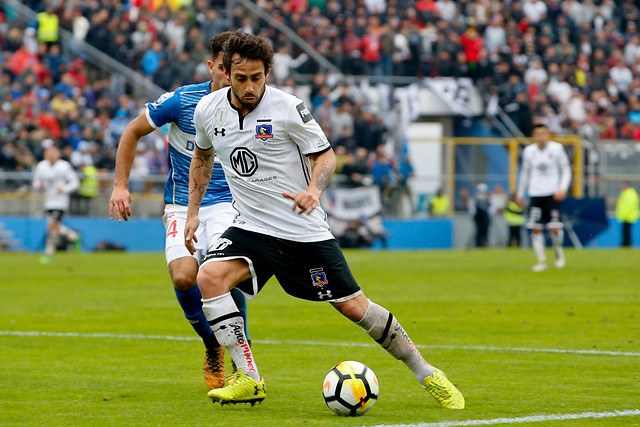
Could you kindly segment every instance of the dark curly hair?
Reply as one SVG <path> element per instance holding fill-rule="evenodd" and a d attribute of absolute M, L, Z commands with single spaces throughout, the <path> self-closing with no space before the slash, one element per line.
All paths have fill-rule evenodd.
<path fill-rule="evenodd" d="M 266 38 L 260 37 L 240 31 L 236 31 L 229 36 L 224 46 L 223 64 L 227 72 L 231 72 L 232 59 L 235 54 L 238 54 L 240 58 L 252 60 L 258 60 L 263 61 L 266 73 L 270 70 L 273 64 L 273 58 L 274 54 L 273 49 L 270 43 Z"/>
<path fill-rule="evenodd" d="M 224 51 L 224 46 L 229 38 L 233 33 L 232 31 L 226 31 L 211 37 L 210 42 L 210 51 L 212 60 L 215 61 L 219 54 Z"/>

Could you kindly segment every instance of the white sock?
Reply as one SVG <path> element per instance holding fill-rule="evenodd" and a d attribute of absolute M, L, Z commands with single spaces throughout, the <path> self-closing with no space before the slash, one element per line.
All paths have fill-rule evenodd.
<path fill-rule="evenodd" d="M 562 246 L 564 239 L 564 229 L 560 229 L 556 232 L 551 232 L 551 238 L 554 250 L 557 256 L 563 252 Z"/>
<path fill-rule="evenodd" d="M 202 299 L 203 307 L 203 311 L 219 343 L 225 347 L 239 370 L 242 370 L 246 374 L 258 382 L 260 382 L 260 378 L 256 364 L 244 332 L 244 321 L 230 293 L 225 294 L 211 299 Z"/>
<path fill-rule="evenodd" d="M 542 233 L 532 233 L 531 237 L 532 245 L 535 254 L 537 258 L 539 263 L 545 263 L 546 261 L 545 247 L 544 234 Z"/>
<path fill-rule="evenodd" d="M 403 361 L 414 374 L 419 383 L 424 385 L 424 379 L 434 373 L 435 369 L 429 364 L 424 359 L 403 328 L 391 313 L 384 308 L 370 301 L 365 316 L 356 324 L 361 327 L 377 342 L 395 358 Z"/>

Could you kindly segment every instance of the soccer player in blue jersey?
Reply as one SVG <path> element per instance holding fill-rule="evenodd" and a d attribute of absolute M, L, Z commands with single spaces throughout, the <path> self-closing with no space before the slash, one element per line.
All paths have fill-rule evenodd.
<path fill-rule="evenodd" d="M 156 102 L 148 103 L 145 110 L 127 126 L 121 137 L 117 153 L 114 186 L 110 201 L 110 219 L 127 220 L 132 214 L 130 204 L 132 200 L 128 187 L 129 176 L 136 152 L 136 146 L 139 139 L 166 124 L 170 124 L 169 137 L 169 171 L 164 192 L 165 211 L 163 218 L 166 234 L 165 253 L 170 275 L 175 289 L 175 293 L 187 319 L 203 340 L 206 348 L 203 372 L 206 384 L 211 389 L 222 387 L 225 379 L 224 358 L 224 347 L 219 345 L 202 310 L 201 294 L 196 282 L 199 263 L 212 245 L 231 223 L 236 213 L 231 204 L 232 200 L 228 185 L 221 167 L 215 167 L 202 204 L 200 229 L 197 238 L 199 244 L 198 251 L 192 256 L 185 246 L 184 233 L 188 201 L 189 169 L 194 148 L 195 130 L 193 123 L 193 113 L 198 102 L 203 96 L 229 85 L 222 62 L 224 44 L 231 33 L 227 32 L 211 38 L 211 58 L 208 63 L 212 79 L 208 82 L 183 86 L 172 92 L 163 94 Z M 246 318 L 246 299 L 238 289 L 232 296 L 244 318 Z"/>

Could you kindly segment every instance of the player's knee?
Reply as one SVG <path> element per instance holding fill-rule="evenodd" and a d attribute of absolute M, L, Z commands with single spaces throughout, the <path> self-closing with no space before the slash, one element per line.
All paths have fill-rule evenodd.
<path fill-rule="evenodd" d="M 175 271 L 170 274 L 175 288 L 182 291 L 186 291 L 196 285 L 196 272 L 186 271 Z"/>
<path fill-rule="evenodd" d="M 197 276 L 197 282 L 204 294 L 206 290 L 226 292 L 230 290 L 235 285 L 232 281 L 227 271 L 216 267 L 215 263 L 203 265 L 200 269 Z"/>
<path fill-rule="evenodd" d="M 367 310 L 369 304 L 369 300 L 363 295 L 359 295 L 361 296 L 339 303 L 334 303 L 333 306 L 343 315 L 354 322 L 359 322 L 364 316 Z"/>

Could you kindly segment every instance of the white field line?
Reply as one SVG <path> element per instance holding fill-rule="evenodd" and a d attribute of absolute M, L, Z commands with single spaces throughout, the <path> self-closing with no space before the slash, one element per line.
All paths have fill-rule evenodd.
<path fill-rule="evenodd" d="M 127 339 L 142 340 L 192 341 L 200 341 L 199 337 L 189 337 L 154 335 L 132 334 L 96 333 L 56 332 L 33 331 L 0 331 L 0 336 L 60 337 L 87 338 Z M 443 349 L 510 352 L 539 353 L 579 354 L 588 355 L 626 356 L 635 357 L 640 357 L 640 353 L 633 352 L 595 350 L 548 349 L 542 348 L 499 347 L 491 346 L 464 346 L 442 345 L 419 345 L 416 347 L 427 349 Z M 373 343 L 356 343 L 305 341 L 284 341 L 262 340 L 252 340 L 255 344 L 272 345 L 296 345 L 319 346 L 342 347 L 378 347 L 378 345 Z"/>
<path fill-rule="evenodd" d="M 450 421 L 430 423 L 403 424 L 393 425 L 378 425 L 369 427 L 454 427 L 495 425 L 504 424 L 515 424 L 539 422 L 550 421 L 560 421 L 582 419 L 594 419 L 635 416 L 640 416 L 640 409 L 632 409 L 630 410 L 621 410 L 602 412 L 588 412 L 568 414 L 560 414 L 538 415 L 510 418 L 500 418 L 480 420 L 454 421 Z"/>

